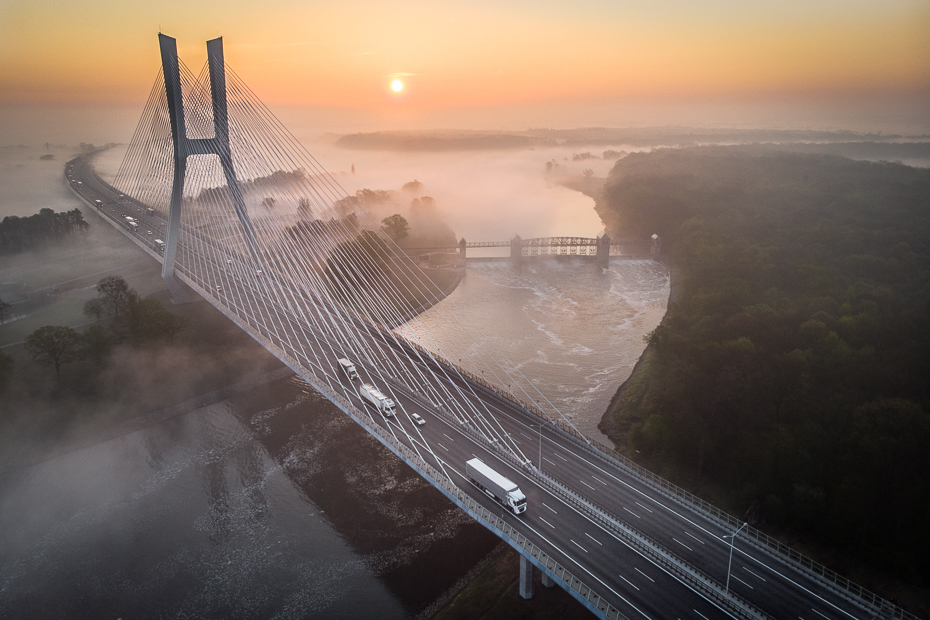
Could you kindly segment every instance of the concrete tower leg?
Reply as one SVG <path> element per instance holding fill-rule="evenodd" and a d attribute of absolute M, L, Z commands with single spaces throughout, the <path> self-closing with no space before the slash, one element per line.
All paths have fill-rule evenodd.
<path fill-rule="evenodd" d="M 181 211 L 181 203 L 185 177 L 187 152 L 185 147 L 186 133 L 176 40 L 159 32 L 159 41 L 166 91 L 168 111 L 171 128 L 174 159 L 174 172 L 166 232 L 162 274 L 163 278 L 168 281 L 173 280 Z"/>
<path fill-rule="evenodd" d="M 533 596 L 533 566 L 525 556 L 521 555 L 520 560 L 519 594 L 524 599 L 531 599 Z"/>

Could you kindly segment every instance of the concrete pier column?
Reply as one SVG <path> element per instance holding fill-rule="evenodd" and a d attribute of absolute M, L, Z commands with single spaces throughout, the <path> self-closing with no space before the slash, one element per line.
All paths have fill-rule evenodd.
<path fill-rule="evenodd" d="M 519 594 L 524 599 L 529 599 L 533 597 L 533 566 L 525 556 L 521 555 L 520 560 Z"/>
<path fill-rule="evenodd" d="M 522 260 L 522 246 L 523 248 L 522 240 L 519 235 L 515 235 L 511 240 L 511 261 L 517 261 Z"/>
<path fill-rule="evenodd" d="M 459 248 L 460 258 L 464 263 L 466 260 L 466 253 L 467 245 L 466 241 L 463 237 L 459 243 Z"/>
<path fill-rule="evenodd" d="M 546 573 L 542 571 L 542 585 L 547 588 L 555 587 L 555 581 Z"/>
<path fill-rule="evenodd" d="M 596 254 L 596 258 L 599 264 L 606 266 L 609 262 L 610 245 L 611 239 L 606 233 L 597 238 Z"/>

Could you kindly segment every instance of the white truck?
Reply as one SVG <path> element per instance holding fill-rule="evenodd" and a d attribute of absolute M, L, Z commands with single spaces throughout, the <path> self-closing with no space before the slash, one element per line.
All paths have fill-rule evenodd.
<path fill-rule="evenodd" d="M 474 458 L 466 462 L 466 474 L 475 484 L 493 498 L 497 499 L 500 503 L 518 515 L 526 511 L 526 497 L 516 484 L 487 465 L 478 458 Z"/>
<path fill-rule="evenodd" d="M 338 358 L 337 361 L 343 371 L 350 380 L 353 380 L 359 378 L 357 371 L 354 364 L 346 358 Z"/>
<path fill-rule="evenodd" d="M 155 238 L 154 243 L 159 250 L 164 251 L 166 246 L 165 242 L 160 239 L 156 239 Z"/>
<path fill-rule="evenodd" d="M 372 404 L 386 417 L 394 417 L 395 413 L 395 404 L 393 400 L 389 398 L 373 385 L 369 383 L 363 383 L 359 389 L 360 396 Z"/>

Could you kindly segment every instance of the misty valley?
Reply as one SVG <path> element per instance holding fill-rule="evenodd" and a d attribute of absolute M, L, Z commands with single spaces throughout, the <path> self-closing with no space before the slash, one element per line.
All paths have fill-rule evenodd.
<path fill-rule="evenodd" d="M 460 367 L 480 367 L 484 356 L 444 330 L 453 307 L 540 392 L 529 404 L 561 412 L 576 433 L 655 473 L 916 614 L 927 608 L 930 507 L 930 394 L 930 296 L 930 170 L 926 140 L 908 136 L 806 131 L 671 129 L 357 133 L 319 138 L 315 152 L 343 193 L 328 216 L 293 189 L 315 175 L 301 169 L 251 176 L 243 185 L 259 241 L 283 238 L 305 251 L 276 254 L 247 276 L 264 287 L 318 280 L 326 303 L 414 343 L 433 333 L 432 350 Z M 162 280 L 154 238 L 164 238 L 168 198 L 140 210 L 141 230 L 119 226 L 131 203 L 90 206 L 61 171 L 78 148 L 3 148 L 3 179 L 34 186 L 43 206 L 0 213 L 0 507 L 0 616 L 288 617 L 501 618 L 527 613 L 539 618 L 590 617 L 590 612 L 564 591 L 537 586 L 534 600 L 518 598 L 516 552 L 453 504 L 223 313 L 194 293 L 182 304 Z M 215 239 L 224 284 L 204 288 L 218 299 L 234 293 L 227 279 L 250 249 L 236 217 L 213 206 L 233 203 L 227 189 L 203 188 L 187 195 L 182 225 Z M 612 257 L 606 267 L 580 255 L 517 259 L 495 248 L 458 253 L 459 242 L 554 236 L 596 237 L 605 231 L 614 242 L 651 246 L 652 255 Z M 114 145 L 85 156 L 104 183 L 118 183 L 128 146 Z M 520 437 L 527 458 L 548 469 L 541 423 L 538 439 Z M 403 293 L 371 307 L 367 299 L 386 282 Z M 490 371 L 475 378 L 502 392 L 518 388 Z M 344 266 L 355 259 L 367 265 L 359 274 Z"/>

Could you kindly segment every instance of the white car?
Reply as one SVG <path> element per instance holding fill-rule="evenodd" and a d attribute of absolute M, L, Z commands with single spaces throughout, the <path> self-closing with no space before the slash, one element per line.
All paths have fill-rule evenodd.
<path fill-rule="evenodd" d="M 425 424 L 426 421 L 420 415 L 416 413 L 412 413 L 411 416 L 413 420 L 418 426 L 421 425 Z"/>

